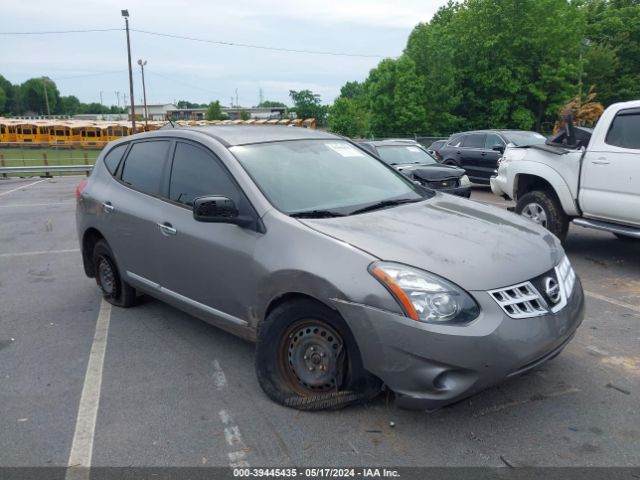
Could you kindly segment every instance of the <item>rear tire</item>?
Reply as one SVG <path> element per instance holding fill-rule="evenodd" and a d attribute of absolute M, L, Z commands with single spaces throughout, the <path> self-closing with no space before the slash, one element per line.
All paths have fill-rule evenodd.
<path fill-rule="evenodd" d="M 564 211 L 554 192 L 545 191 L 532 191 L 518 198 L 517 204 L 515 208 L 515 212 L 527 218 L 544 227 L 559 238 L 561 242 L 565 241 L 568 232 L 569 224 L 569 218 Z"/>
<path fill-rule="evenodd" d="M 288 302 L 276 307 L 259 327 L 255 360 L 255 369 L 260 386 L 268 397 L 281 405 L 301 410 L 313 410 L 336 409 L 374 398 L 380 392 L 381 382 L 364 370 L 354 338 L 342 319 L 336 312 L 321 304 L 311 300 L 301 299 Z"/>
<path fill-rule="evenodd" d="M 104 299 L 113 305 L 125 308 L 131 307 L 136 304 L 136 290 L 123 280 L 114 258 L 113 253 L 105 240 L 99 240 L 95 245 L 92 256 L 92 260 L 96 282 L 102 293 Z"/>

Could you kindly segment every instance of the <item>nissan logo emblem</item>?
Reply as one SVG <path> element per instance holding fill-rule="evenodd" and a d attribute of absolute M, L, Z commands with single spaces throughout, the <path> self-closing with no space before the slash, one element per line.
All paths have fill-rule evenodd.
<path fill-rule="evenodd" d="M 555 304 L 559 302 L 561 297 L 560 292 L 560 287 L 558 283 L 555 278 L 550 277 L 546 277 L 543 282 L 544 286 L 545 293 L 550 300 Z"/>

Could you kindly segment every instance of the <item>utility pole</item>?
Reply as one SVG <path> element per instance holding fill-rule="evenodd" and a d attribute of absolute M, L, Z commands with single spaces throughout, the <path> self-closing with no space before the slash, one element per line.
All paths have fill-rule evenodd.
<path fill-rule="evenodd" d="M 117 106 L 120 107 L 120 93 L 121 92 L 117 91 L 115 92 L 114 92 L 117 98 Z"/>
<path fill-rule="evenodd" d="M 579 53 L 579 68 L 578 91 L 578 97 L 580 105 L 582 104 L 583 75 L 583 55 L 586 48 L 590 46 L 590 39 L 584 38 L 581 42 Z"/>
<path fill-rule="evenodd" d="M 125 18 L 126 34 L 127 41 L 128 63 L 130 90 L 131 111 L 132 133 L 136 134 L 135 115 L 135 101 L 133 85 L 133 79 L 131 59 L 130 37 L 129 30 L 129 22 L 128 20 L 129 14 L 128 10 L 121 10 L 121 15 Z"/>
<path fill-rule="evenodd" d="M 100 104 L 103 105 L 103 91 L 100 91 Z"/>
<path fill-rule="evenodd" d="M 43 77 L 44 94 L 46 106 L 47 114 L 48 117 L 50 117 L 50 108 L 48 99 L 47 84 L 47 78 L 45 77 Z"/>
<path fill-rule="evenodd" d="M 142 79 L 143 89 L 143 98 L 144 110 L 145 126 L 145 130 L 148 130 L 148 113 L 146 95 L 146 91 L 144 73 L 144 67 L 147 63 L 147 61 L 145 60 L 139 59 L 137 63 L 141 68 Z"/>
<path fill-rule="evenodd" d="M 236 108 L 239 107 L 238 94 L 238 90 L 239 89 L 235 88 L 235 98 Z"/>
<path fill-rule="evenodd" d="M 263 103 L 264 99 L 263 98 L 263 90 L 261 87 L 259 90 L 259 106 Z"/>

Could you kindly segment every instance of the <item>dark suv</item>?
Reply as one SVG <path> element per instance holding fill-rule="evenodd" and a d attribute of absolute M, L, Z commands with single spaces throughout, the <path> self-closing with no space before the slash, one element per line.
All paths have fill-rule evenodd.
<path fill-rule="evenodd" d="M 446 145 L 437 152 L 437 160 L 441 163 L 448 165 L 453 165 L 464 168 L 469 178 L 475 183 L 488 184 L 491 176 L 495 174 L 498 160 L 502 155 L 507 144 L 519 146 L 539 144 L 544 144 L 546 140 L 544 136 L 536 132 L 515 130 L 481 130 L 453 134 Z"/>

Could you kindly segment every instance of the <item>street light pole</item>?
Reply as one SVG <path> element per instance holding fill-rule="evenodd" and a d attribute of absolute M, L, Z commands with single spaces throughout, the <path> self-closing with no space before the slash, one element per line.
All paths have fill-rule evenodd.
<path fill-rule="evenodd" d="M 127 41 L 128 61 L 129 78 L 130 88 L 131 114 L 132 130 L 132 134 L 136 134 L 135 115 L 135 101 L 133 85 L 133 79 L 131 59 L 130 37 L 129 32 L 129 24 L 128 20 L 129 14 L 128 10 L 121 10 L 121 15 L 125 18 L 126 34 Z"/>
<path fill-rule="evenodd" d="M 145 60 L 139 59 L 137 63 L 141 68 L 143 91 L 144 115 L 145 121 L 145 130 L 148 130 L 148 113 L 146 95 L 146 90 L 144 74 L 144 67 L 147 63 L 147 61 Z"/>

